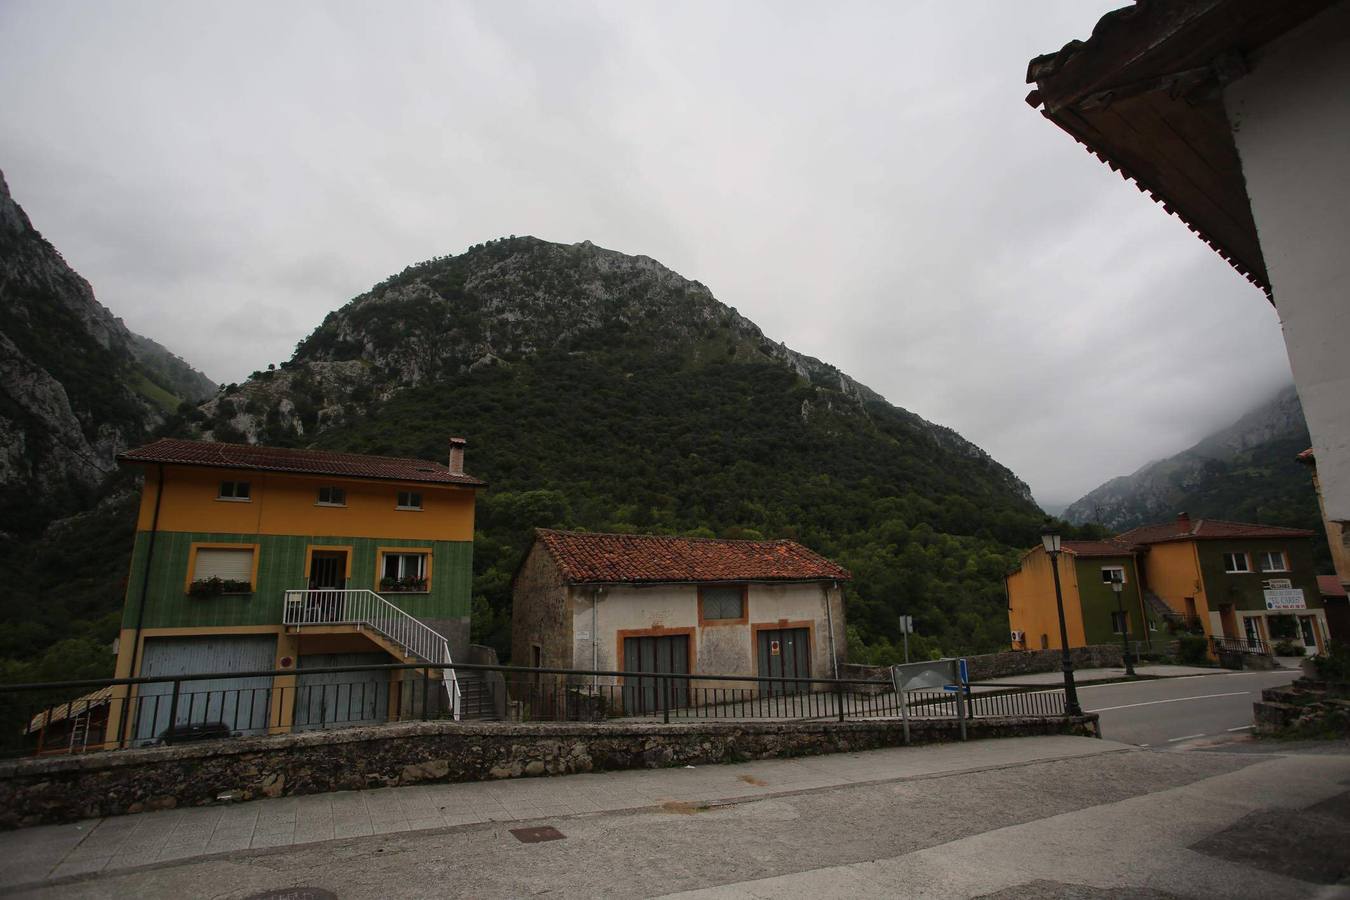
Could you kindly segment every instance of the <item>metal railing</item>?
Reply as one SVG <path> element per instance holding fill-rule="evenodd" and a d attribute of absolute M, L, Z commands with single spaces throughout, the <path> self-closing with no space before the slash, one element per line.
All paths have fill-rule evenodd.
<path fill-rule="evenodd" d="M 283 607 L 283 624 L 300 630 L 307 625 L 351 625 L 361 628 L 370 628 L 403 649 L 405 654 L 445 668 L 444 680 L 451 707 L 457 719 L 462 697 L 446 639 L 427 625 L 378 594 L 370 590 L 318 589 L 318 590 L 286 590 Z"/>
<path fill-rule="evenodd" d="M 468 696 L 458 710 L 437 686 L 454 672 L 450 665 L 410 664 L 296 669 L 0 686 L 0 754 L 65 753 L 427 719 L 472 718 L 513 722 L 584 722 L 638 720 L 669 722 L 787 720 L 861 720 L 894 718 L 937 719 L 1065 715 L 1063 690 L 1043 685 L 970 685 L 959 703 L 955 689 L 909 692 L 904 711 L 890 681 L 533 668 L 461 663 Z"/>
<path fill-rule="evenodd" d="M 1258 655 L 1270 655 L 1272 651 L 1269 643 L 1262 639 L 1255 640 L 1232 638 L 1221 636 L 1211 636 L 1211 643 L 1216 653 L 1222 651 L 1234 652 Z"/>

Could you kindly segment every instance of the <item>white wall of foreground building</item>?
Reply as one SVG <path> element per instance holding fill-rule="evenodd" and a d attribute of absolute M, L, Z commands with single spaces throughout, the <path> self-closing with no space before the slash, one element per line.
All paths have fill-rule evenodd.
<path fill-rule="evenodd" d="M 1329 520 L 1350 521 L 1350 0 L 1344 0 L 1251 55 L 1252 72 L 1227 86 L 1224 97 L 1297 387 L 1311 434 Z"/>

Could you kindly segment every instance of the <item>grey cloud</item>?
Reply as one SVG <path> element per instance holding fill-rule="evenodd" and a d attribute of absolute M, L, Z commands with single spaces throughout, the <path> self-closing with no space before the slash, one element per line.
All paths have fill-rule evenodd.
<path fill-rule="evenodd" d="M 1089 33 L 1099 14 L 1120 0 L 1007 3 L 550 3 L 55 4 L 13 0 L 0 6 L 0 166 L 29 214 L 116 313 L 225 382 L 284 358 L 326 312 L 407 264 L 511 232 L 650 255 L 706 285 L 781 341 L 834 363 L 904 407 L 959 430 L 1023 476 L 1045 502 L 1064 503 L 1109 477 L 1185 447 L 1290 379 L 1276 318 L 1268 303 L 1180 225 L 1023 103 L 1026 60 Z"/>

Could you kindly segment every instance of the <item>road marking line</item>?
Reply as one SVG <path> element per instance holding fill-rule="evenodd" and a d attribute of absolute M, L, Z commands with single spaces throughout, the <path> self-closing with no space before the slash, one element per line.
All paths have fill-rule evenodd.
<path fill-rule="evenodd" d="M 1092 709 L 1086 711 L 1095 713 L 1167 703 L 1181 702 L 1185 701 L 1252 694 L 1251 690 L 1234 692 L 1220 693 L 1179 698 L 1173 698 L 1135 703 L 1103 708 Z"/>
<path fill-rule="evenodd" d="M 1255 725 L 1245 725 L 1227 729 L 1228 732 L 1234 732 L 1252 729 Z"/>
<path fill-rule="evenodd" d="M 1169 743 L 1177 742 L 1206 736 L 1203 734 L 1194 734 L 1185 736 L 1167 739 Z"/>

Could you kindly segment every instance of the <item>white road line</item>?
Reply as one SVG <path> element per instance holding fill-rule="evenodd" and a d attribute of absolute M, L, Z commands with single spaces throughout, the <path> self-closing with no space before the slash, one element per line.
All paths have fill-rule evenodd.
<path fill-rule="evenodd" d="M 1177 742 L 1201 737 L 1205 734 L 1195 734 L 1168 739 L 1169 743 Z"/>
<path fill-rule="evenodd" d="M 1251 694 L 1251 690 L 1231 692 L 1178 698 L 1173 698 L 1135 703 L 1103 708 L 1092 709 L 1086 711 L 1095 713 L 1160 704 L 1223 697 Z"/>
<path fill-rule="evenodd" d="M 1227 729 L 1228 732 L 1235 732 L 1252 729 L 1255 725 L 1245 725 Z"/>

